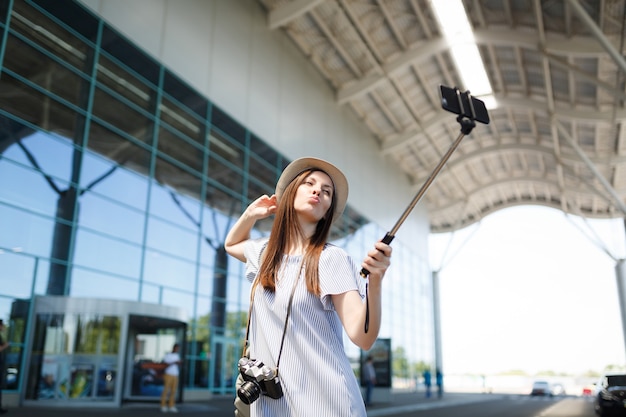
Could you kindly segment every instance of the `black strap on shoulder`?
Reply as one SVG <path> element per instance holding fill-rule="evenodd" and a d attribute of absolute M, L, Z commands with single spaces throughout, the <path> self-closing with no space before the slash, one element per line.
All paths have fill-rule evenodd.
<path fill-rule="evenodd" d="M 295 279 L 290 295 L 283 331 L 280 348 L 276 364 L 276 368 L 278 368 L 281 357 L 287 329 L 288 320 L 291 310 L 292 302 L 298 282 L 304 267 L 304 254 L 299 267 L 298 273 Z M 243 347 L 242 357 L 248 357 L 247 351 L 248 344 L 250 325 L 252 311 L 255 292 L 260 279 L 257 272 L 251 291 L 249 312 L 248 315 L 246 330 L 246 334 Z"/>

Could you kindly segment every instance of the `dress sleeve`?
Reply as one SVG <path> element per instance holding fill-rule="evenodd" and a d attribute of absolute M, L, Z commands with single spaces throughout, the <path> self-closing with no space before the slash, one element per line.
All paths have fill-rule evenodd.
<path fill-rule="evenodd" d="M 365 287 L 365 280 L 361 278 L 359 273 L 360 269 L 353 259 L 342 249 L 333 245 L 328 245 L 322 252 L 319 263 L 320 295 L 320 299 L 325 310 L 334 310 L 331 295 L 340 294 L 350 291 L 358 291 L 362 299 L 364 299 Z"/>
<path fill-rule="evenodd" d="M 247 241 L 244 245 L 244 255 L 246 259 L 245 274 L 246 278 L 249 282 L 253 282 L 256 276 L 259 269 L 261 252 L 267 244 L 269 238 L 260 238 L 258 239 L 252 239 Z"/>

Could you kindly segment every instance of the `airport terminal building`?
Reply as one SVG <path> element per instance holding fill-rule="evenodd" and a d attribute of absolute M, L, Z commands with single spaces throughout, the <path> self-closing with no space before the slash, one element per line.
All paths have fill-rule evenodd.
<path fill-rule="evenodd" d="M 223 243 L 227 231 L 248 203 L 263 194 L 272 194 L 277 177 L 290 161 L 304 155 L 327 159 L 343 169 L 351 183 L 348 207 L 332 230 L 332 241 L 359 260 L 392 226 L 415 192 L 397 166 L 381 158 L 374 140 L 350 111 L 339 106 L 323 79 L 311 75 L 308 61 L 280 31 L 269 31 L 259 3 L 249 0 L 123 0 L 0 0 L 0 316 L 7 325 L 7 339 L 5 404 L 46 405 L 90 404 L 115 407 L 126 401 L 156 400 L 160 391 L 158 363 L 175 342 L 181 342 L 185 362 L 179 393 L 183 400 L 232 393 L 249 304 L 249 283 L 244 279 L 243 264 L 225 254 Z M 436 294 L 428 259 L 429 214 L 419 205 L 403 225 L 393 243 L 394 253 L 384 284 L 380 356 L 389 358 L 387 386 L 399 386 L 415 380 L 419 367 L 437 363 Z M 358 376 L 362 352 L 347 340 L 344 346 Z M 269 231 L 269 220 L 257 224 L 256 237 Z"/>

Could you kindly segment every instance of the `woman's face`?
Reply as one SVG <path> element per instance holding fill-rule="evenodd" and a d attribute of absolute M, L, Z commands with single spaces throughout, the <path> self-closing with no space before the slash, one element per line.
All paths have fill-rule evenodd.
<path fill-rule="evenodd" d="M 301 219 L 311 223 L 317 223 L 325 216 L 331 206 L 334 190 L 333 184 L 331 179 L 326 173 L 319 171 L 314 171 L 304 179 L 304 180 L 298 187 L 294 201 L 294 207 L 296 211 Z"/>

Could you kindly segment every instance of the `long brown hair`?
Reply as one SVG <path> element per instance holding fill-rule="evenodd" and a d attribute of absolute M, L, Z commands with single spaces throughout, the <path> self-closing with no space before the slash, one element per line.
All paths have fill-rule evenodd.
<path fill-rule="evenodd" d="M 302 237 L 303 233 L 297 220 L 297 214 L 293 204 L 298 188 L 310 174 L 316 171 L 324 172 L 314 168 L 301 173 L 293 179 L 285 189 L 277 208 L 269 240 L 263 255 L 259 272 L 260 282 L 264 288 L 274 291 L 278 274 L 284 255 L 294 242 L 294 239 Z M 313 294 L 320 295 L 318 268 L 319 258 L 328 238 L 336 205 L 336 197 L 333 189 L 331 205 L 324 217 L 317 223 L 315 232 L 308 241 L 304 250 L 304 258 L 305 278 L 308 291 Z"/>

